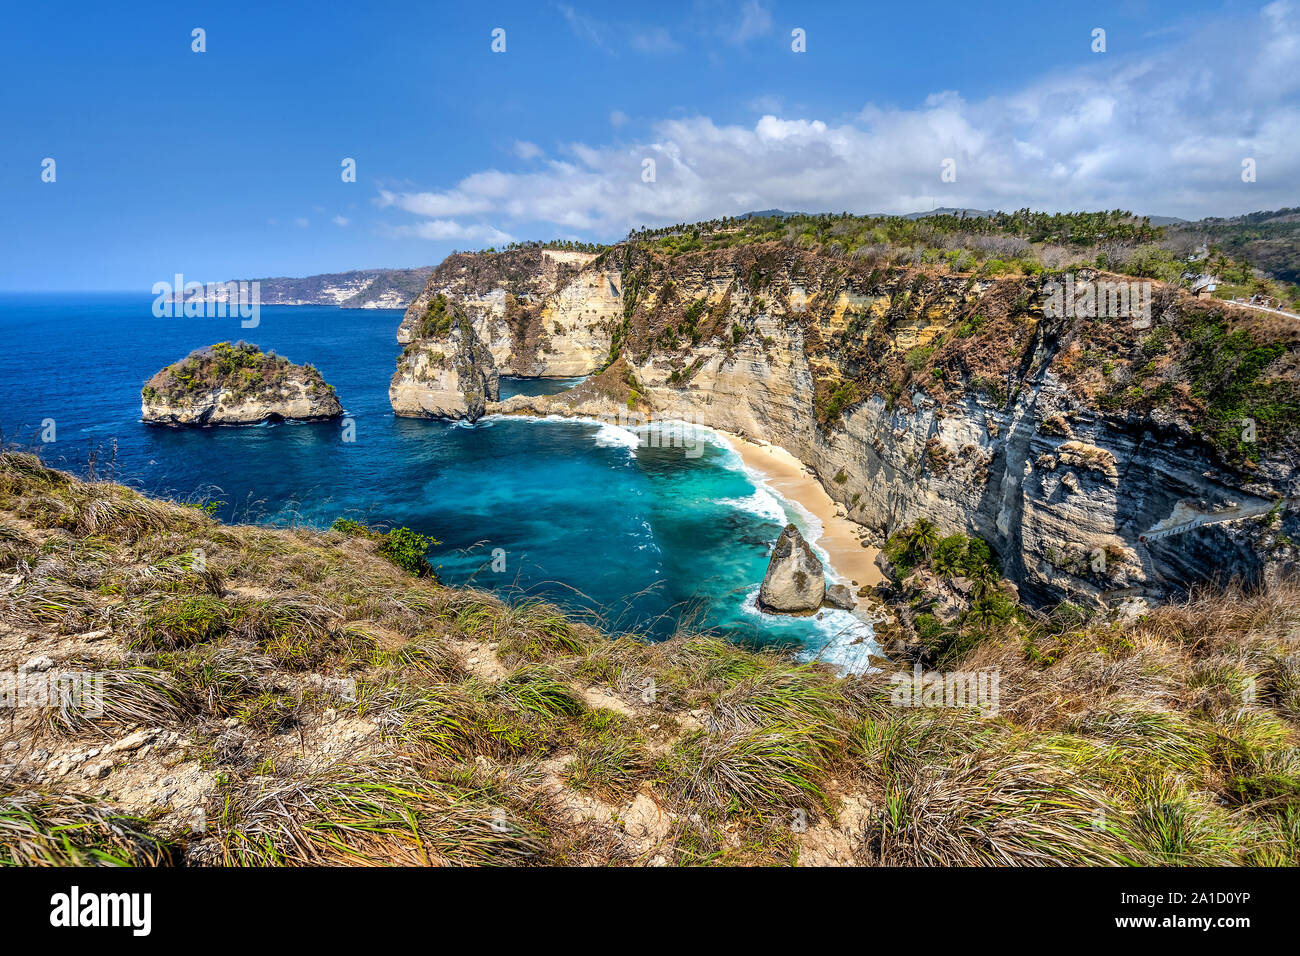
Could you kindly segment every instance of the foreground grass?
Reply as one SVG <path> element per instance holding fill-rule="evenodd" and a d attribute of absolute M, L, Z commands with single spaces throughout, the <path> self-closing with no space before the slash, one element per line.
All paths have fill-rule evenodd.
<path fill-rule="evenodd" d="M 1296 655 L 1300 586 L 1282 582 L 1259 592 L 1206 594 L 1123 627 L 1077 614 L 1013 617 L 942 666 L 999 675 L 999 711 L 898 706 L 889 672 L 841 679 L 824 667 L 742 648 L 707 634 L 680 634 L 663 644 L 603 632 L 540 603 L 451 588 L 400 571 L 366 535 L 221 525 L 197 509 L 146 498 L 119 486 L 78 482 L 24 455 L 4 454 L 0 463 L 0 663 L 9 671 L 37 652 L 101 675 L 106 693 L 102 714 L 62 701 L 12 731 L 22 747 L 60 751 L 155 726 L 183 732 L 186 757 L 214 783 L 200 805 L 160 810 L 134 805 L 126 788 L 94 800 L 79 777 L 16 772 L 0 777 L 0 862 L 11 864 L 494 864 L 784 864 L 823 860 L 903 865 L 1293 865 L 1300 861 L 1300 669 Z M 657 821 L 647 834 L 632 824 L 637 815 Z M 196 808 L 207 826 L 191 828 Z"/>

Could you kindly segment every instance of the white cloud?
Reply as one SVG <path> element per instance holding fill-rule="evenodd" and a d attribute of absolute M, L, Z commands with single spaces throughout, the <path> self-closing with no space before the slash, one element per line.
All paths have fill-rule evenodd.
<path fill-rule="evenodd" d="M 609 117 L 609 121 L 612 126 L 616 128 L 620 128 L 628 123 L 628 116 L 622 111 L 617 109 L 610 112 Z"/>
<path fill-rule="evenodd" d="M 667 27 L 614 20 L 602 20 L 581 12 L 568 4 L 557 3 L 555 6 L 575 34 L 608 54 L 613 54 L 620 48 L 626 47 L 636 52 L 651 55 L 661 55 L 681 52 L 684 48 Z"/>
<path fill-rule="evenodd" d="M 338 226 L 343 227 L 349 225 L 350 219 L 341 215 L 336 215 L 332 218 L 332 222 Z"/>
<path fill-rule="evenodd" d="M 536 144 L 528 141 L 516 140 L 511 148 L 515 155 L 521 159 L 527 160 L 536 158 L 543 155 L 543 150 Z"/>
<path fill-rule="evenodd" d="M 1048 75 L 1015 91 L 971 102 L 955 91 L 937 91 L 913 108 L 868 106 L 845 118 L 789 117 L 768 110 L 753 125 L 720 125 L 704 115 L 654 122 L 644 140 L 628 145 L 573 143 L 535 169 L 516 172 L 486 170 L 469 175 L 446 191 L 381 193 L 378 203 L 435 221 L 432 232 L 458 227 L 452 218 L 471 215 L 540 232 L 539 223 L 609 240 L 639 226 L 685 221 L 772 207 L 809 211 L 910 212 L 939 205 L 1060 210 L 1116 208 L 1193 218 L 1296 204 L 1300 167 L 1300 14 L 1291 2 L 1275 2 L 1254 18 L 1210 26 L 1162 52 L 1128 59 L 1112 52 L 1090 59 L 1085 67 Z M 1239 172 L 1246 156 L 1257 161 L 1258 182 L 1242 183 Z M 950 157 L 956 164 L 957 182 L 940 181 L 941 164 Z M 656 161 L 656 182 L 641 182 L 642 159 Z"/>
<path fill-rule="evenodd" d="M 418 215 L 429 217 L 452 216 L 485 212 L 492 208 L 492 198 L 486 184 L 491 177 L 503 175 L 491 172 L 470 176 L 461 184 L 480 191 L 480 196 L 457 190 L 441 193 L 395 193 L 382 188 L 376 202 L 382 208 L 393 206 Z"/>
<path fill-rule="evenodd" d="M 562 4 L 557 4 L 557 8 L 573 30 L 575 34 L 585 38 L 596 46 L 604 48 L 605 44 L 602 27 L 597 21 L 577 11 L 572 5 Z"/>
<path fill-rule="evenodd" d="M 725 31 L 723 35 L 727 42 L 737 45 L 742 45 L 757 37 L 767 34 L 772 30 L 772 14 L 756 0 L 747 0 L 741 8 L 739 23 Z"/>
<path fill-rule="evenodd" d="M 670 54 L 680 52 L 684 47 L 673 37 L 668 29 L 660 27 L 643 28 L 632 34 L 629 41 L 632 48 L 639 52 L 651 54 Z"/>
<path fill-rule="evenodd" d="M 492 245 L 503 245 L 514 241 L 514 236 L 486 224 L 476 224 L 464 225 L 452 220 L 427 220 L 419 223 L 391 227 L 386 231 L 394 238 L 417 238 L 433 240 L 464 240 Z"/>
<path fill-rule="evenodd" d="M 294 221 L 296 226 L 303 228 L 307 228 L 310 224 L 310 220 L 306 217 L 297 217 Z"/>

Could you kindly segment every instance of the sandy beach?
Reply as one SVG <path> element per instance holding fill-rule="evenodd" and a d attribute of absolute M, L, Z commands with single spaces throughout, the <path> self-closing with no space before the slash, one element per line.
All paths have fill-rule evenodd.
<path fill-rule="evenodd" d="M 815 544 L 829 557 L 828 577 L 834 582 L 849 584 L 856 595 L 857 587 L 874 585 L 882 580 L 882 574 L 873 562 L 879 550 L 873 547 L 863 547 L 859 541 L 860 526 L 837 513 L 838 506 L 814 476 L 809 474 L 801 460 L 778 446 L 755 442 L 725 431 L 717 430 L 742 457 L 746 466 L 765 477 L 771 488 L 806 509 L 821 522 L 824 531 Z"/>

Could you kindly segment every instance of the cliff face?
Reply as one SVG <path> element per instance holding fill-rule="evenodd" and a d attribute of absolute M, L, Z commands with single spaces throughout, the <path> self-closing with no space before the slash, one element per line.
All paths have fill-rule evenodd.
<path fill-rule="evenodd" d="M 491 356 L 491 366 L 499 374 L 534 377 L 567 377 L 587 374 L 608 356 L 609 328 L 622 307 L 620 273 L 593 263 L 594 254 L 564 250 L 525 249 L 488 255 L 454 254 L 436 269 L 425 289 L 410 305 L 397 332 L 397 341 L 448 354 L 461 346 L 447 341 L 452 329 L 428 320 L 439 295 L 454 301 L 469 320 L 469 335 Z M 413 379 L 394 383 L 400 391 L 417 384 Z"/>
<path fill-rule="evenodd" d="M 196 351 L 185 359 L 156 373 L 142 389 L 142 420 L 152 424 L 196 426 L 254 424 L 270 420 L 319 420 L 337 417 L 344 413 L 333 388 L 325 383 L 316 368 L 292 364 L 283 358 L 243 343 L 222 343 Z"/>
<path fill-rule="evenodd" d="M 388 269 L 360 270 L 343 273 L 318 275 L 299 278 L 282 277 L 236 280 L 207 286 L 198 301 L 229 302 L 227 286 L 234 282 L 258 283 L 261 305 L 283 305 L 290 306 L 313 305 L 336 306 L 343 308 L 382 309 L 405 308 L 423 288 L 433 270 L 432 266 L 408 269 Z M 172 300 L 180 304 L 189 297 L 177 293 Z"/>
<path fill-rule="evenodd" d="M 497 400 L 499 375 L 491 353 L 482 343 L 460 304 L 448 308 L 445 297 L 437 296 L 437 311 L 429 308 L 425 325 L 428 334 L 417 335 L 404 349 L 389 387 L 389 398 L 395 414 L 406 417 L 463 418 L 475 420 L 483 415 L 488 401 Z"/>
<path fill-rule="evenodd" d="M 1254 578 L 1289 563 L 1297 522 L 1288 507 L 1298 491 L 1296 432 L 1298 343 L 1293 327 L 1218 303 L 1211 307 L 1157 284 L 1149 290 L 1149 317 L 1070 317 L 1048 307 L 1053 293 L 1043 276 L 992 278 L 865 264 L 770 244 L 669 256 L 629 243 L 571 269 L 485 256 L 457 264 L 474 337 L 485 346 L 492 366 L 510 374 L 590 374 L 614 354 L 620 361 L 572 393 L 487 405 L 487 412 L 626 414 L 628 406 L 661 418 L 684 418 L 783 446 L 809 464 L 853 519 L 885 535 L 922 517 L 989 541 L 1028 599 L 1045 602 L 1068 596 L 1092 601 L 1139 593 L 1162 597 L 1193 582 L 1238 575 Z M 509 321 L 512 297 L 531 322 L 544 316 L 536 343 Z M 440 266 L 424 296 L 452 288 Z M 1080 269 L 1080 282 L 1120 280 Z M 568 321 L 552 320 L 561 304 Z"/>

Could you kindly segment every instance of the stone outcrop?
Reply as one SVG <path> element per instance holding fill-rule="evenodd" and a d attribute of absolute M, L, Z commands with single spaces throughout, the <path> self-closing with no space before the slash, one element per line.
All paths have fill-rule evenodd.
<path fill-rule="evenodd" d="M 765 576 L 760 588 L 758 606 L 765 611 L 789 613 L 814 611 L 821 606 L 826 590 L 823 565 L 794 524 L 789 524 L 781 533 L 773 549 Z"/>
<path fill-rule="evenodd" d="M 455 302 L 468 318 L 480 343 L 485 347 L 500 375 L 562 377 L 586 375 L 608 357 L 613 324 L 622 311 L 621 273 L 606 267 L 596 254 L 554 249 L 522 249 L 477 255 L 453 254 L 436 269 L 425 289 L 409 306 L 397 331 L 398 343 L 408 344 L 429 338 L 426 317 L 440 296 Z"/>
<path fill-rule="evenodd" d="M 476 420 L 484 414 L 488 401 L 496 401 L 499 395 L 499 373 L 486 346 L 480 341 L 474 328 L 459 305 L 448 306 L 443 298 L 439 296 L 436 307 L 429 312 L 437 317 L 426 321 L 425 330 L 407 345 L 397 363 L 397 369 L 390 383 L 389 398 L 394 411 L 398 416 Z"/>
<path fill-rule="evenodd" d="M 1224 303 L 1205 304 L 1156 283 L 1152 316 L 1147 322 L 1066 317 L 1045 313 L 1045 277 L 976 275 L 867 264 L 770 243 L 667 256 L 631 241 L 583 262 L 556 263 L 534 251 L 530 263 L 501 254 L 454 258 L 438 269 L 427 290 L 465 288 L 466 316 L 497 370 L 510 374 L 592 374 L 575 392 L 486 404 L 486 413 L 625 415 L 627 411 L 718 427 L 783 447 L 809 465 L 849 516 L 881 538 L 926 516 L 945 534 L 960 532 L 986 539 L 1027 601 L 1113 601 L 1134 594 L 1165 598 L 1193 584 L 1236 575 L 1251 581 L 1291 565 L 1300 522 L 1290 507 L 1300 499 L 1298 430 L 1258 440 L 1247 458 L 1234 445 L 1239 428 L 1214 401 L 1228 380 L 1213 377 L 1237 360 L 1204 358 L 1206 329 L 1241 329 L 1284 357 L 1273 365 L 1279 392 L 1295 402 L 1300 332 Z M 562 306 L 564 332 L 535 321 Z M 1103 280 L 1104 274 L 1079 269 L 1082 280 Z M 512 296 L 523 320 L 508 321 Z M 402 324 L 413 335 L 412 311 Z"/>
<path fill-rule="evenodd" d="M 325 383 L 318 370 L 309 365 L 296 365 L 273 353 L 264 353 L 255 346 L 243 343 L 221 343 L 192 352 L 187 358 L 157 372 L 142 389 L 142 418 L 145 423 L 181 426 L 247 425 L 279 420 L 314 421 L 339 417 L 344 413 L 333 387 Z"/>
<path fill-rule="evenodd" d="M 824 602 L 826 606 L 849 610 L 853 610 L 857 603 L 850 588 L 842 584 L 835 584 L 827 587 L 825 593 Z"/>

